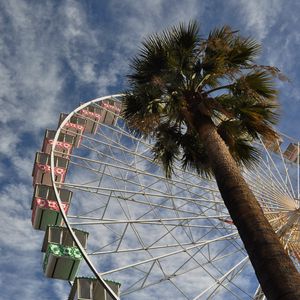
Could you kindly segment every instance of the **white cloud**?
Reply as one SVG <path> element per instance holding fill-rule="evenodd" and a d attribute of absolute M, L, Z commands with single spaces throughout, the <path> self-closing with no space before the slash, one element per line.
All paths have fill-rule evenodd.
<path fill-rule="evenodd" d="M 121 43 L 125 49 L 136 52 L 142 40 L 146 38 L 150 34 L 164 29 L 169 26 L 177 24 L 180 22 L 187 22 L 194 18 L 198 19 L 202 12 L 203 5 L 196 0 L 184 2 L 180 1 L 165 1 L 159 0 L 148 2 L 150 1 L 135 1 L 129 0 L 120 2 L 121 1 L 110 1 L 111 11 L 118 16 L 117 24 L 122 27 L 120 28 L 122 35 L 118 37 L 121 41 Z"/>
<path fill-rule="evenodd" d="M 79 80 L 83 83 L 96 83 L 98 75 L 96 71 L 96 65 L 101 58 L 101 54 L 104 48 L 104 42 L 105 38 L 104 33 L 100 28 L 94 28 L 88 24 L 88 15 L 87 15 L 79 2 L 67 1 L 62 5 L 61 14 L 62 23 L 64 26 L 63 34 L 64 40 L 64 52 L 65 58 L 78 80 Z"/>
<path fill-rule="evenodd" d="M 239 1 L 233 0 L 231 2 L 232 6 L 238 6 L 240 15 L 239 14 L 240 21 L 244 23 L 247 29 L 254 33 L 257 38 L 262 41 L 268 34 L 273 25 L 275 24 L 278 16 L 282 10 L 283 5 L 285 5 L 283 1 L 279 0 L 274 0 L 264 1 L 254 0 L 250 1 L 244 0 Z"/>
<path fill-rule="evenodd" d="M 35 14 L 34 18 L 32 17 L 30 7 L 26 6 L 24 2 L 11 1 L 4 9 L 10 21 L 5 25 L 6 31 L 1 37 L 2 43 L 2 51 L 5 53 L 10 53 L 9 60 L 9 65 L 6 57 L 2 60 L 3 72 L 1 72 L 0 95 L 1 101 L 5 104 L 2 112 L 1 121 L 5 123 L 12 122 L 19 122 L 21 125 L 20 132 L 32 130 L 39 130 L 41 123 L 48 125 L 52 122 L 53 112 L 57 113 L 55 106 L 58 94 L 61 90 L 62 86 L 62 78 L 60 74 L 60 69 L 48 44 L 44 44 L 43 38 L 40 38 L 42 34 L 42 27 L 43 15 Z M 45 10 L 45 15 L 50 12 Z"/>
<path fill-rule="evenodd" d="M 2 133 L 0 137 L 0 152 L 3 156 L 3 154 L 8 154 L 15 153 L 16 148 L 19 141 L 19 139 L 18 135 L 16 135 L 14 130 L 12 128 L 8 127 L 3 127 L 2 129 Z"/>

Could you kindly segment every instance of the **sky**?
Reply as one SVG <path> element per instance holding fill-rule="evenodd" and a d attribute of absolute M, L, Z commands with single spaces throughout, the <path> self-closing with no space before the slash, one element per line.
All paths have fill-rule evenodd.
<path fill-rule="evenodd" d="M 245 36 L 251 36 L 262 44 L 262 52 L 258 62 L 262 64 L 276 66 L 289 78 L 289 82 L 278 82 L 279 96 L 281 107 L 281 118 L 277 128 L 282 132 L 298 140 L 300 136 L 299 127 L 300 102 L 299 85 L 300 54 L 299 50 L 300 32 L 298 17 L 300 12 L 300 2 L 291 0 L 192 0 L 186 1 L 164 0 L 111 0 L 107 1 L 99 0 L 80 1 L 62 0 L 42 1 L 9 0 L 0 2 L 0 184 L 0 287 L 2 299 L 66 299 L 66 286 L 57 281 L 51 282 L 42 276 L 40 247 L 43 233 L 34 231 L 31 227 L 31 201 L 33 192 L 31 175 L 35 152 L 40 148 L 46 128 L 56 128 L 59 112 L 69 112 L 77 107 L 79 103 L 103 96 L 120 93 L 127 87 L 126 77 L 130 60 L 136 53 L 144 38 L 169 26 L 194 19 L 199 22 L 202 35 L 206 36 L 213 28 L 227 24 Z"/>

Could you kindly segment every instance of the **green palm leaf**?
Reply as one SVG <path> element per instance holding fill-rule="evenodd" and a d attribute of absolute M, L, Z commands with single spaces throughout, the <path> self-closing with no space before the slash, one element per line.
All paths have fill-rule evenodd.
<path fill-rule="evenodd" d="M 256 160 L 257 154 L 250 143 L 261 136 L 272 140 L 277 135 L 272 127 L 278 121 L 276 98 L 277 92 L 274 86 L 274 74 L 269 71 L 275 68 L 254 64 L 254 60 L 260 51 L 260 45 L 250 38 L 244 38 L 227 26 L 213 30 L 205 40 L 199 36 L 199 29 L 196 22 L 191 22 L 186 27 L 183 23 L 159 34 L 152 35 L 144 41 L 138 54 L 132 61 L 131 67 L 132 73 L 128 76 L 130 87 L 124 98 L 123 107 L 123 115 L 135 134 L 145 137 L 154 137 L 158 140 L 154 150 L 156 160 L 161 162 L 169 177 L 171 168 L 176 159 L 181 160 L 183 168 L 195 168 L 197 172 L 206 174 L 210 173 L 205 152 L 200 136 L 192 137 L 190 132 L 196 132 L 197 125 L 202 118 L 210 119 L 229 148 L 234 159 L 241 165 L 249 165 Z M 238 123 L 239 135 L 235 132 Z"/>

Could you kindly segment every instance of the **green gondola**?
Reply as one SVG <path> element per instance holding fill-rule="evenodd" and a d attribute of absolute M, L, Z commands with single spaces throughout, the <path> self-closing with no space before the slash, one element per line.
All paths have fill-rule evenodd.
<path fill-rule="evenodd" d="M 78 269 L 82 256 L 80 250 L 76 247 L 71 235 L 66 227 L 56 226 L 48 226 L 45 235 L 42 250 L 45 253 L 43 265 L 44 274 L 48 277 L 58 279 L 73 281 Z M 87 242 L 88 233 L 81 230 L 73 229 L 77 238 L 83 247 L 86 248 Z"/>

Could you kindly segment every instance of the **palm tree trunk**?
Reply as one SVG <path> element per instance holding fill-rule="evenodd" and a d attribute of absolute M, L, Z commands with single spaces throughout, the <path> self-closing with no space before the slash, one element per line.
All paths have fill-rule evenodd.
<path fill-rule="evenodd" d="M 262 210 L 253 193 L 242 176 L 240 170 L 230 154 L 226 145 L 217 132 L 216 128 L 209 118 L 193 118 L 193 124 L 205 144 L 211 165 L 221 194 L 225 204 L 243 242 L 263 291 L 268 300 L 276 299 L 293 300 L 300 299 L 300 276 L 291 260 L 284 250 L 276 234 L 265 217 Z"/>

